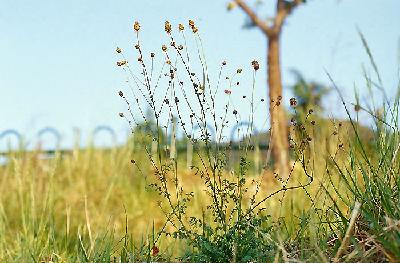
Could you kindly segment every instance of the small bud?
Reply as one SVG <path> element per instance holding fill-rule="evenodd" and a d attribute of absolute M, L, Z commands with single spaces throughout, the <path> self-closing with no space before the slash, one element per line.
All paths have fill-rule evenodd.
<path fill-rule="evenodd" d="M 121 118 L 125 116 L 124 115 L 121 111 L 119 114 L 119 115 Z"/>
<path fill-rule="evenodd" d="M 226 89 L 225 88 L 224 93 L 230 95 L 232 93 L 231 90 Z"/>
<path fill-rule="evenodd" d="M 157 246 L 153 246 L 152 249 L 152 255 L 153 257 L 158 255 L 159 252 L 159 248 Z"/>

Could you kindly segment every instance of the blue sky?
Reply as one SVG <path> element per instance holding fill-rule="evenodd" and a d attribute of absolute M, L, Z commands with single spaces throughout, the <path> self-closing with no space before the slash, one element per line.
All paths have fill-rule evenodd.
<path fill-rule="evenodd" d="M 79 127 L 85 135 L 98 125 L 110 125 L 121 135 L 128 126 L 116 115 L 126 107 L 115 93 L 124 86 L 124 77 L 115 65 L 117 58 L 114 51 L 117 45 L 131 50 L 134 37 L 131 26 L 136 19 L 142 23 L 142 40 L 150 50 L 157 50 L 166 40 L 163 30 L 164 21 L 169 20 L 174 24 L 193 19 L 199 24 L 208 64 L 217 68 L 222 60 L 227 60 L 232 67 L 247 67 L 251 60 L 258 59 L 265 70 L 266 41 L 258 30 L 243 30 L 244 16 L 240 9 L 226 12 L 227 1 L 212 0 L 196 1 L 172 0 L 134 1 L 130 0 L 75 0 L 63 1 L 43 0 L 39 1 L 1 0 L 0 19 L 0 131 L 11 128 L 20 131 L 32 142 L 37 131 L 46 126 L 58 128 L 67 142 L 71 140 L 73 127 Z M 287 22 L 282 37 L 282 59 L 283 81 L 286 86 L 293 82 L 289 69 L 299 69 L 307 79 L 329 84 L 323 69 L 328 70 L 351 101 L 355 84 L 363 95 L 362 64 L 371 72 L 368 60 L 356 30 L 357 25 L 364 34 L 374 55 L 389 94 L 393 93 L 397 81 L 398 49 L 400 34 L 400 1 L 396 0 L 313 0 L 297 9 Z M 328 113 L 340 117 L 340 105 L 333 96 L 325 102 Z M 260 76 L 256 91 L 257 95 L 265 97 L 265 76 Z M 262 11 L 270 9 L 267 4 Z"/>

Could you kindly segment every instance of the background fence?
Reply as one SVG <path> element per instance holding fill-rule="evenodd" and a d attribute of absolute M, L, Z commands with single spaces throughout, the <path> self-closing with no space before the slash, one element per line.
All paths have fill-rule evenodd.
<path fill-rule="evenodd" d="M 81 132 L 78 128 L 73 129 L 74 139 L 72 145 L 65 147 L 61 147 L 64 139 L 61 132 L 52 127 L 44 127 L 36 132 L 33 137 L 28 140 L 18 131 L 13 129 L 8 129 L 0 132 L 0 144 L 3 149 L 0 149 L 0 165 L 7 163 L 7 156 L 18 151 L 29 151 L 27 145 L 30 145 L 30 150 L 39 151 L 44 154 L 45 158 L 52 158 L 57 151 L 63 154 L 67 154 L 78 147 L 81 148 L 80 139 L 81 141 Z M 176 122 L 174 122 L 166 139 L 162 146 L 166 151 L 170 158 L 185 158 L 189 169 L 193 164 L 193 159 L 194 147 L 190 140 L 182 140 L 183 136 L 178 136 L 178 128 Z M 233 166 L 239 157 L 238 153 L 240 146 L 239 142 L 242 136 L 250 135 L 250 122 L 241 122 L 234 125 L 228 133 L 228 140 L 220 145 L 226 148 L 226 150 L 230 157 L 230 166 Z M 88 138 L 87 143 L 95 147 L 101 141 L 108 140 L 108 146 L 102 149 L 119 147 L 127 142 L 129 135 L 124 138 L 124 143 L 118 144 L 118 137 L 117 133 L 112 127 L 105 125 L 99 125 L 93 129 Z M 259 134 L 256 128 L 252 128 L 253 133 L 251 145 L 248 149 L 252 155 L 252 161 L 255 171 L 259 172 L 265 164 L 265 160 L 268 159 L 268 145 L 265 143 L 259 143 Z M 203 127 L 195 126 L 191 134 L 202 133 L 197 137 L 206 136 L 215 143 L 217 134 L 212 126 Z M 149 146 L 152 154 L 156 155 L 158 144 L 156 141 L 152 140 Z M 42 147 L 45 143 L 51 141 L 53 146 L 45 148 Z M 134 136 L 129 132 L 126 134 L 131 134 L 134 145 L 137 147 Z"/>

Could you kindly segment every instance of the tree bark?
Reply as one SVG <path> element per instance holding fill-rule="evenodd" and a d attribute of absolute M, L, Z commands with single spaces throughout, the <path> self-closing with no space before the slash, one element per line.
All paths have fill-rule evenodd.
<path fill-rule="evenodd" d="M 268 68 L 268 80 L 270 104 L 269 104 L 271 132 L 270 143 L 270 147 L 272 147 L 272 154 L 274 162 L 274 172 L 281 178 L 286 180 L 289 176 L 289 152 L 288 131 L 288 127 L 282 99 L 282 86 L 280 64 L 280 33 L 268 36 L 268 54 L 267 58 Z"/>

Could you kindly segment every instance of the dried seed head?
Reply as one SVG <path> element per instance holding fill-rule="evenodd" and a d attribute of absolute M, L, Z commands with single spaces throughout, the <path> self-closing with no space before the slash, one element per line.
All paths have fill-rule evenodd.
<path fill-rule="evenodd" d="M 121 60 L 123 61 L 119 61 L 115 64 L 118 64 L 116 65 L 120 67 L 127 64 L 127 61 L 125 60 Z"/>
<path fill-rule="evenodd" d="M 277 98 L 279 101 L 282 100 L 282 96 L 280 94 Z"/>
<path fill-rule="evenodd" d="M 311 122 L 312 125 L 315 125 L 315 121 L 313 119 Z"/>
<path fill-rule="evenodd" d="M 198 32 L 198 28 L 196 27 L 192 27 L 192 29 L 193 33 L 197 33 Z"/>
<path fill-rule="evenodd" d="M 124 95 L 122 91 L 119 91 L 118 94 L 120 97 L 123 97 Z"/>
<path fill-rule="evenodd" d="M 172 28 L 172 27 L 169 21 L 166 21 L 165 24 L 165 31 L 168 33 L 166 34 L 171 34 Z"/>
<path fill-rule="evenodd" d="M 310 114 L 312 114 L 314 112 L 313 109 L 311 109 L 307 112 Z"/>
<path fill-rule="evenodd" d="M 254 60 L 253 59 L 252 63 L 251 63 L 255 71 L 259 70 L 260 67 L 258 61 Z"/>
<path fill-rule="evenodd" d="M 238 111 L 237 113 L 237 110 L 233 110 L 233 114 L 236 115 L 237 115 Z"/>
<path fill-rule="evenodd" d="M 134 25 L 133 27 L 136 32 L 139 32 L 141 26 L 140 25 L 138 21 L 136 21 L 135 20 Z"/>
<path fill-rule="evenodd" d="M 183 50 L 183 45 L 179 45 L 178 48 L 178 50 Z"/>
<path fill-rule="evenodd" d="M 117 54 L 118 53 L 122 53 L 122 49 L 118 47 L 116 49 Z"/>
<path fill-rule="evenodd" d="M 152 52 L 150 55 L 152 59 L 153 58 L 155 57 L 155 53 Z"/>
<path fill-rule="evenodd" d="M 290 101 L 290 106 L 292 107 L 296 107 L 297 105 L 297 100 L 295 98 L 291 98 Z"/>
<path fill-rule="evenodd" d="M 237 69 L 237 72 L 238 74 L 242 73 L 242 69 Z"/>
<path fill-rule="evenodd" d="M 166 45 L 162 45 L 162 51 L 165 52 L 167 51 L 167 46 Z"/>
<path fill-rule="evenodd" d="M 139 49 L 140 48 L 139 44 L 136 44 L 135 47 L 135 49 Z"/>
<path fill-rule="evenodd" d="M 223 61 L 222 64 L 224 66 L 228 63 L 225 61 Z"/>
<path fill-rule="evenodd" d="M 121 118 L 125 116 L 124 115 L 121 111 L 119 114 L 119 115 Z"/>
<path fill-rule="evenodd" d="M 185 27 L 184 26 L 183 24 L 179 23 L 178 27 L 179 31 L 183 31 Z"/>
<path fill-rule="evenodd" d="M 173 41 L 169 44 L 173 47 L 177 46 L 175 45 L 177 44 Z"/>
<path fill-rule="evenodd" d="M 192 29 L 195 25 L 195 24 L 193 20 L 189 20 L 189 25 Z"/>

